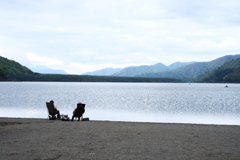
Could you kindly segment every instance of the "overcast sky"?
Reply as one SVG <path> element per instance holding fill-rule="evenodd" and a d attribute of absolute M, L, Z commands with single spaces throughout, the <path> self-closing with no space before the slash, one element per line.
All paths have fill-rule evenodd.
<path fill-rule="evenodd" d="M 54 69 L 61 69 L 72 74 L 79 74 L 108 67 L 118 68 L 135 65 L 152 65 L 160 62 L 166 65 L 179 61 L 183 62 L 198 61 L 209 61 L 225 55 L 240 54 L 240 0 L 0 0 L 0 55 L 19 62 L 23 65 L 30 67 L 36 65 L 45 66 Z"/>

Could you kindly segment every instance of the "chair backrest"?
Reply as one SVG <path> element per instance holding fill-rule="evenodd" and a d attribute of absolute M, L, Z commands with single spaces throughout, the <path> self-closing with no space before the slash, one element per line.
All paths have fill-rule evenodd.
<path fill-rule="evenodd" d="M 46 101 L 46 105 L 48 109 L 48 111 L 50 115 L 54 115 L 54 107 L 53 103 L 47 102 Z"/>
<path fill-rule="evenodd" d="M 82 115 L 85 111 L 85 104 L 78 103 L 77 105 L 77 109 L 75 115 L 81 117 Z"/>
<path fill-rule="evenodd" d="M 81 103 L 77 104 L 77 111 L 80 112 L 84 113 L 85 111 L 85 104 L 79 104 Z"/>

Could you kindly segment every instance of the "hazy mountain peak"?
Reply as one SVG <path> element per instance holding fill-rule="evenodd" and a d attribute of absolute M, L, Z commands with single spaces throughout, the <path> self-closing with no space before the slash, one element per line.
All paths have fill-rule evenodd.
<path fill-rule="evenodd" d="M 195 61 L 189 62 L 178 62 L 180 61 L 173 63 L 167 67 L 171 70 L 184 66 L 191 64 L 196 63 Z"/>
<path fill-rule="evenodd" d="M 115 73 L 120 71 L 122 68 L 112 68 L 108 67 L 110 68 L 106 68 L 98 70 L 92 72 L 88 72 L 81 74 L 84 75 L 102 75 L 106 76 L 111 75 Z"/>
<path fill-rule="evenodd" d="M 38 66 L 28 67 L 34 72 L 45 74 L 69 74 L 63 70 L 58 70 L 52 69 L 44 66 L 36 65 Z"/>
<path fill-rule="evenodd" d="M 158 63 L 154 65 L 144 65 L 131 67 L 127 67 L 121 70 L 121 71 L 114 74 L 112 75 L 117 76 L 134 76 L 142 74 L 149 73 L 149 72 L 153 73 L 161 71 L 165 71 L 170 70 L 165 65 L 161 63 Z"/>

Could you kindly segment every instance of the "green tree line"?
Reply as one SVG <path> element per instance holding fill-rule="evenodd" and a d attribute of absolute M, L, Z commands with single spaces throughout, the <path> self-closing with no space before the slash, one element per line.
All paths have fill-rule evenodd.
<path fill-rule="evenodd" d="M 105 76 L 97 76 L 77 75 L 71 75 L 51 74 L 45 74 L 35 73 L 26 67 L 21 65 L 21 64 L 12 60 L 7 60 L 9 59 L 0 56 L 0 80 L 3 81 L 41 81 L 68 82 L 181 82 L 181 81 L 177 79 L 167 78 L 155 78 L 135 77 L 125 77 Z"/>

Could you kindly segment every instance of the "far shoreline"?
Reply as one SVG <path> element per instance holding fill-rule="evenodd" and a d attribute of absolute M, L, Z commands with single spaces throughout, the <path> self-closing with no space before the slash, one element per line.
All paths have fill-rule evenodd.
<path fill-rule="evenodd" d="M 173 123 L 169 122 L 151 122 L 135 121 L 129 121 L 113 120 L 91 120 L 91 119 L 88 121 L 99 122 L 103 122 L 120 123 L 136 123 L 153 124 L 161 124 L 178 125 L 198 125 L 215 126 L 240 126 L 240 125 L 234 124 L 212 124 L 196 123 L 181 123 L 171 122 Z M 7 119 L 11 120 L 9 119 L 15 120 L 19 119 L 24 120 L 39 120 L 56 121 L 61 121 L 63 120 L 50 120 L 46 118 L 34 118 L 26 117 L 28 118 L 24 117 L 0 117 L 0 119 Z M 73 122 L 70 120 L 68 121 L 62 121 L 64 122 L 62 123 L 69 122 Z M 84 121 L 78 121 L 80 124 L 80 122 L 85 123 Z"/>

